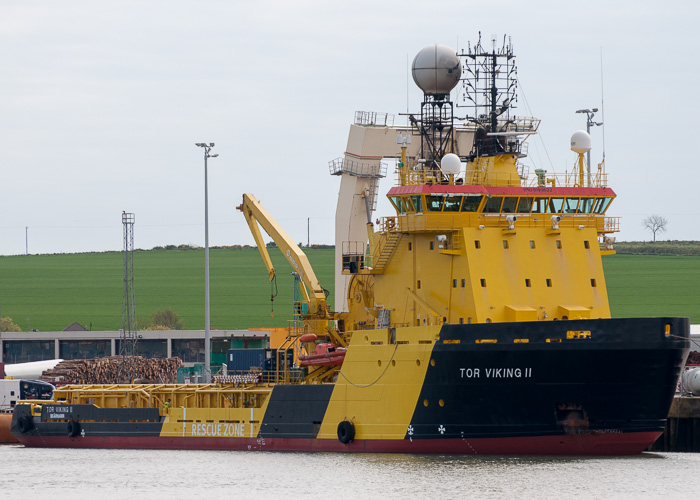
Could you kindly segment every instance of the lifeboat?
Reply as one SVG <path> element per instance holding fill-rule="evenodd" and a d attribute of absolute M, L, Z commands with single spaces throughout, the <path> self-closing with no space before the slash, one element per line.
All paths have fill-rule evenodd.
<path fill-rule="evenodd" d="M 342 347 L 337 347 L 330 343 L 320 343 L 316 345 L 315 350 L 312 354 L 299 356 L 298 361 L 300 366 L 336 366 L 342 364 L 346 353 L 346 349 Z"/>

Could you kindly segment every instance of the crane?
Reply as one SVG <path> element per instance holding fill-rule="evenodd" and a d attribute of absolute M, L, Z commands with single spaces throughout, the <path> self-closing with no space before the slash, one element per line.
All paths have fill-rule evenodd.
<path fill-rule="evenodd" d="M 244 193 L 241 205 L 237 207 L 244 215 L 254 238 L 263 261 L 268 271 L 270 282 L 275 278 L 276 272 L 261 234 L 260 227 L 271 237 L 299 277 L 302 284 L 300 288 L 303 298 L 301 306 L 301 317 L 308 328 L 307 332 L 326 337 L 330 337 L 334 344 L 343 347 L 347 346 L 347 341 L 338 332 L 335 321 L 339 319 L 338 315 L 330 311 L 326 298 L 326 292 L 320 284 L 307 257 L 301 249 L 252 194 Z"/>

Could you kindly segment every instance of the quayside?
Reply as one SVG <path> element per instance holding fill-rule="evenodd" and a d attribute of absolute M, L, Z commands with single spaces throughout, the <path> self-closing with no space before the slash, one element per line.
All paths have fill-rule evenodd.
<path fill-rule="evenodd" d="M 585 130 L 572 133 L 572 167 L 563 174 L 529 166 L 527 139 L 538 132 L 538 118 L 516 116 L 518 79 L 512 42 L 506 38 L 485 45 L 479 40 L 461 51 L 433 44 L 420 51 L 412 63 L 413 79 L 423 93 L 423 101 L 409 115 L 405 126 L 394 125 L 390 114 L 357 112 L 343 157 L 330 162 L 330 173 L 341 180 L 336 211 L 335 302 L 332 306 L 303 251 L 250 192 L 243 195 L 239 208 L 251 229 L 271 281 L 277 276 L 262 235 L 266 232 L 287 259 L 295 277 L 295 301 L 286 341 L 259 365 L 214 376 L 212 384 L 68 386 L 57 388 L 51 401 L 25 401 L 16 405 L 11 431 L 24 446 L 106 448 L 147 448 L 529 455 L 621 455 L 642 453 L 661 435 L 689 348 L 689 319 L 672 317 L 611 319 L 601 255 L 613 251 L 620 220 L 607 214 L 617 195 L 609 185 L 604 161 L 592 168 L 585 159 L 592 142 Z M 392 167 L 396 183 L 387 193 L 395 213 L 383 216 L 374 214 L 381 181 Z"/>

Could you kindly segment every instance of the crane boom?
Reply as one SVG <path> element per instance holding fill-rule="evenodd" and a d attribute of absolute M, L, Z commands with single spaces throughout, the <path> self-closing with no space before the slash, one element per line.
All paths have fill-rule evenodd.
<path fill-rule="evenodd" d="M 290 236 L 286 233 L 252 194 L 246 193 L 243 197 L 242 204 L 236 208 L 243 212 L 257 245 L 259 251 L 268 271 L 270 282 L 275 278 L 275 270 L 260 231 L 260 225 L 272 239 L 297 273 L 303 284 L 301 288 L 304 299 L 309 305 L 308 315 L 323 318 L 329 317 L 326 301 L 326 295 L 317 278 L 310 264 L 308 258 Z"/>

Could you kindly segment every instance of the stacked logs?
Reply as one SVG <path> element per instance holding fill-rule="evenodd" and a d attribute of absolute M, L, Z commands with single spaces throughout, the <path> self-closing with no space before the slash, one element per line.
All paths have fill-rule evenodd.
<path fill-rule="evenodd" d="M 177 370 L 182 364 L 181 358 L 145 358 L 138 356 L 125 357 L 119 356 L 108 357 L 82 360 L 66 360 L 61 362 L 52 369 L 44 371 L 39 379 L 55 385 L 72 384 L 92 384 L 139 383 L 175 383 L 177 379 Z"/>

